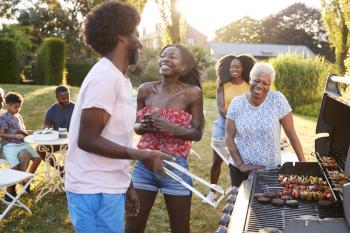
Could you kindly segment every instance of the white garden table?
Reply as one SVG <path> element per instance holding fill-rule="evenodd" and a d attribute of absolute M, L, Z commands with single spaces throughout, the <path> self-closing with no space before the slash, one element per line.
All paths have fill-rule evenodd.
<path fill-rule="evenodd" d="M 56 140 L 43 141 L 39 141 L 34 139 L 33 135 L 30 135 L 26 137 L 25 136 L 24 141 L 32 145 L 37 145 L 40 152 L 46 152 L 45 163 L 44 185 L 41 189 L 35 200 L 36 204 L 42 197 L 51 192 L 60 191 L 60 192 L 64 191 L 64 169 L 60 171 L 64 166 L 64 160 L 67 152 L 68 146 L 68 138 L 60 138 Z M 59 146 L 59 150 L 54 152 L 55 146 Z M 52 167 L 51 165 L 52 161 L 54 163 Z"/>

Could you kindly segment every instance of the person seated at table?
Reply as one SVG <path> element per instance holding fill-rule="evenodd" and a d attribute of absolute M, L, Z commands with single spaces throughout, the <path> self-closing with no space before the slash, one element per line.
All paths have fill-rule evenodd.
<path fill-rule="evenodd" d="M 60 128 L 65 128 L 69 130 L 70 123 L 75 104 L 74 103 L 70 101 L 70 93 L 68 88 L 64 86 L 58 86 L 55 91 L 56 97 L 57 102 L 51 105 L 48 109 L 45 116 L 44 124 L 44 128 L 54 128 L 52 129 L 57 130 Z"/>
<path fill-rule="evenodd" d="M 4 96 L 4 91 L 1 87 L 0 89 L 0 116 L 2 116 L 5 112 L 6 114 L 6 110 L 3 109 L 4 105 L 5 95 Z M 5 159 L 4 154 L 3 156 L 2 144 L 2 140 L 0 137 L 0 157 L 1 159 Z"/>
<path fill-rule="evenodd" d="M 19 113 L 23 102 L 23 98 L 19 93 L 11 92 L 6 95 L 5 99 L 7 107 L 7 112 L 3 114 L 0 118 L 0 136 L 3 140 L 3 149 L 4 155 L 9 164 L 12 169 L 29 172 L 34 174 L 38 167 L 41 161 L 40 157 L 30 145 L 24 142 L 24 137 L 30 133 L 26 131 L 22 116 Z M 11 194 L 12 196 L 16 196 L 15 186 L 11 186 L 7 188 L 7 192 Z M 10 201 L 13 199 L 11 197 L 6 195 L 5 198 L 6 201 Z M 30 185 L 26 189 L 29 194 L 30 192 Z M 33 162 L 28 167 L 30 159 Z"/>
<path fill-rule="evenodd" d="M 29 155 L 26 151 L 22 150 L 18 155 L 20 164 L 19 166 L 26 167 L 28 167 L 28 165 L 30 158 L 30 153 Z M 5 109 L 3 109 L 5 101 L 5 96 L 4 91 L 1 87 L 0 89 L 0 116 L 1 116 L 7 112 Z M 6 159 L 3 153 L 3 146 L 2 141 L 3 143 L 1 136 L 0 139 L 0 158 L 5 159 Z M 22 168 L 21 170 L 23 170 Z"/>
<path fill-rule="evenodd" d="M 4 114 L 5 112 L 6 114 L 6 110 L 3 109 L 5 100 L 5 96 L 3 88 L 0 88 L 0 116 Z"/>
<path fill-rule="evenodd" d="M 68 88 L 64 86 L 58 86 L 55 90 L 56 98 L 57 102 L 50 106 L 47 111 L 45 116 L 44 123 L 44 128 L 52 128 L 57 131 L 59 128 L 65 128 L 69 132 L 69 128 L 71 119 L 75 104 L 70 101 L 70 93 Z M 37 151 L 43 161 L 45 161 L 47 152 L 41 151 L 37 148 Z M 53 152 L 61 150 L 59 145 L 53 145 Z M 51 167 L 55 164 L 54 160 L 50 160 Z M 60 167 L 60 170 L 63 171 L 63 167 Z M 52 147 L 48 146 L 46 147 L 49 149 Z"/>

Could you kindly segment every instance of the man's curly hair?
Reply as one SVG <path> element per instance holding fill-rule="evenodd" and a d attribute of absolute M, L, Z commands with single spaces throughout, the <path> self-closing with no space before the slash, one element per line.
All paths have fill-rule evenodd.
<path fill-rule="evenodd" d="M 83 30 L 84 40 L 85 44 L 98 54 L 104 56 L 115 48 L 118 42 L 118 36 L 125 36 L 129 35 L 133 32 L 140 21 L 140 16 L 136 9 L 129 5 L 122 3 L 118 1 L 107 1 L 95 7 L 90 13 L 86 15 L 83 26 Z"/>

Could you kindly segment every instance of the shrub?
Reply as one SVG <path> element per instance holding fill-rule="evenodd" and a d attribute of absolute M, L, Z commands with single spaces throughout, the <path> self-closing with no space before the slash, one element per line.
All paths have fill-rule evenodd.
<path fill-rule="evenodd" d="M 32 54 L 31 50 L 33 46 L 33 39 L 31 35 L 29 33 L 29 26 L 21 26 L 18 24 L 3 24 L 2 26 L 2 30 L 0 30 L 0 38 L 2 38 L 13 39 L 15 43 L 16 49 L 17 61 L 19 73 L 23 72 L 23 70 L 26 64 L 31 60 L 32 60 Z"/>
<path fill-rule="evenodd" d="M 145 82 L 155 81 L 160 79 L 159 76 L 158 60 L 156 59 L 152 59 L 150 60 L 149 60 L 145 68 L 144 74 L 143 75 L 143 79 L 141 79 Z"/>
<path fill-rule="evenodd" d="M 16 47 L 15 41 L 11 39 L 0 39 L 0 82 L 2 83 L 13 84 L 18 83 L 19 79 L 18 64 L 17 62 Z"/>
<path fill-rule="evenodd" d="M 314 117 L 318 117 L 320 111 L 321 103 L 322 102 L 314 102 L 316 103 L 306 105 L 298 106 L 295 108 L 295 112 L 299 113 L 303 115 Z"/>
<path fill-rule="evenodd" d="M 64 67 L 65 69 L 66 55 L 66 44 L 64 40 L 59 38 L 46 38 L 40 47 L 37 54 L 35 69 L 35 80 L 36 84 L 47 85 L 59 85 L 65 82 L 65 72 Z"/>
<path fill-rule="evenodd" d="M 128 73 L 129 77 L 131 78 L 131 82 L 132 82 L 134 86 L 138 86 L 143 83 L 149 81 L 148 79 L 147 81 L 147 77 L 145 74 L 146 67 L 148 64 L 150 60 L 158 61 L 159 54 L 159 50 L 152 49 L 148 48 L 143 48 L 139 60 L 136 65 L 133 65 L 129 66 Z M 146 80 L 143 79 L 146 78 Z"/>
<path fill-rule="evenodd" d="M 204 47 L 200 46 L 193 45 L 188 47 L 189 49 L 192 53 L 196 62 L 197 62 L 198 66 L 202 71 L 206 70 L 210 66 L 215 64 L 215 60 L 209 49 Z"/>
<path fill-rule="evenodd" d="M 214 98 L 215 100 L 216 96 L 216 89 L 217 85 L 216 81 L 212 80 L 206 80 L 201 83 L 202 85 L 203 96 L 206 98 Z"/>
<path fill-rule="evenodd" d="M 320 104 L 326 79 L 329 73 L 334 72 L 334 66 L 328 63 L 324 58 L 320 57 L 313 58 L 309 57 L 305 58 L 304 57 L 292 54 L 282 55 L 270 60 L 276 71 L 276 79 L 274 84 L 277 90 L 279 90 L 285 95 L 293 109 L 297 110 L 302 106 L 307 106 L 316 103 Z"/>
<path fill-rule="evenodd" d="M 77 61 L 74 61 L 67 63 L 66 67 L 67 69 L 67 83 L 72 86 L 76 86 L 80 87 L 84 79 L 90 70 L 93 66 L 95 62 L 93 61 L 87 61 L 83 62 Z"/>
<path fill-rule="evenodd" d="M 205 70 L 204 75 L 204 79 L 207 80 L 215 80 L 217 79 L 216 74 L 215 65 L 211 65 Z"/>

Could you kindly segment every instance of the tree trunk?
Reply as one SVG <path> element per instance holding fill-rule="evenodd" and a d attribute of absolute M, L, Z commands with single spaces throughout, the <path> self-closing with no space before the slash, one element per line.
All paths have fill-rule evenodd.
<path fill-rule="evenodd" d="M 177 44 L 180 43 L 180 12 L 176 9 L 177 0 L 171 0 L 171 25 L 171 33 L 170 31 L 171 39 L 173 44 Z"/>

